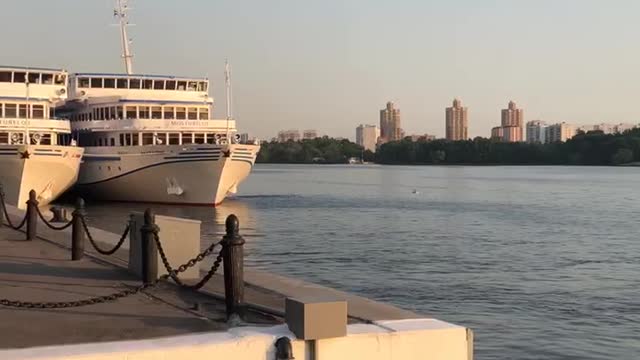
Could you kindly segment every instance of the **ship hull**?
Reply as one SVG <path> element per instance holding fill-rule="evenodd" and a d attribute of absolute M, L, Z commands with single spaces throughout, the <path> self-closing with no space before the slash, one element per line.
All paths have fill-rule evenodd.
<path fill-rule="evenodd" d="M 83 152 L 83 148 L 66 146 L 48 145 L 26 146 L 0 145 L 0 179 L 5 195 L 5 199 L 8 204 L 16 206 L 21 209 L 25 209 L 29 194 L 32 189 L 36 191 L 36 195 L 40 206 L 46 205 L 53 201 L 73 185 L 78 178 L 79 168 Z"/>
<path fill-rule="evenodd" d="M 77 189 L 93 198 L 112 201 L 214 206 L 221 203 L 228 195 L 236 192 L 238 186 L 249 174 L 254 164 L 259 147 L 255 145 L 215 145 L 200 144 L 194 145 L 145 146 L 141 147 L 88 147 L 81 167 Z"/>

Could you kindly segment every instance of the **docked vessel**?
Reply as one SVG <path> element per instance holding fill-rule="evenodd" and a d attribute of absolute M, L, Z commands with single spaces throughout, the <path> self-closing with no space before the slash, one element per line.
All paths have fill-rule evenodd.
<path fill-rule="evenodd" d="M 79 190 L 100 199 L 119 201 L 201 205 L 218 205 L 229 194 L 236 192 L 238 185 L 249 175 L 260 147 L 254 144 L 240 144 L 235 122 L 231 119 L 216 120 L 211 118 L 213 100 L 208 94 L 209 80 L 169 76 L 82 73 L 71 75 L 68 100 L 62 110 L 69 115 L 74 136 L 85 150 L 77 186 Z"/>
<path fill-rule="evenodd" d="M 209 96 L 209 81 L 205 78 L 195 78 L 133 74 L 129 39 L 127 35 L 127 0 L 117 0 L 114 15 L 119 19 L 122 49 L 126 74 L 108 74 L 80 73 L 70 76 L 68 99 L 62 109 L 70 118 L 74 136 L 85 149 L 77 186 L 79 190 L 100 199 L 117 201 L 199 205 L 218 205 L 229 195 L 236 192 L 239 184 L 249 175 L 259 150 L 259 145 L 241 143 L 230 110 L 230 71 L 226 66 L 227 118 L 222 120 L 212 119 L 213 98 Z"/>
<path fill-rule="evenodd" d="M 55 105 L 67 97 L 67 72 L 62 70 L 16 67 L 0 67 L 0 180 L 8 203 L 24 209 L 31 189 L 35 190 L 40 205 L 45 205 L 52 201 L 74 184 L 77 179 L 83 149 L 75 145 L 71 137 L 70 124 L 68 120 L 55 118 L 54 113 Z"/>

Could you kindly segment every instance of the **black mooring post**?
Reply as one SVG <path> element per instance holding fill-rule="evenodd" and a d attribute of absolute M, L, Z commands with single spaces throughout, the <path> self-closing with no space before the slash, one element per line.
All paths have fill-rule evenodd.
<path fill-rule="evenodd" d="M 35 190 L 32 189 L 29 193 L 29 199 L 27 202 L 27 211 L 26 215 L 27 217 L 27 223 L 26 240 L 35 240 L 37 232 L 37 228 L 38 214 L 37 215 L 38 207 L 38 202 L 36 198 L 37 196 Z"/>
<path fill-rule="evenodd" d="M 72 261 L 80 260 L 83 258 L 85 246 L 85 230 L 83 224 L 83 218 L 85 215 L 85 204 L 83 198 L 78 198 L 76 203 L 76 207 L 72 214 Z"/>
<path fill-rule="evenodd" d="M 239 316 L 243 316 L 244 292 L 244 278 L 243 273 L 244 253 L 243 246 L 245 241 L 239 234 L 239 219 L 234 215 L 230 215 L 226 220 L 226 234 L 223 238 L 222 244 L 223 248 L 223 258 L 226 308 L 226 313 L 228 318 L 235 314 Z"/>
<path fill-rule="evenodd" d="M 141 255 L 142 275 L 143 283 L 147 284 L 157 280 L 158 278 L 157 259 L 156 255 L 157 249 L 155 242 L 155 237 L 158 231 L 158 229 L 155 223 L 155 217 L 151 209 L 147 209 L 144 214 L 144 224 L 141 228 Z"/>

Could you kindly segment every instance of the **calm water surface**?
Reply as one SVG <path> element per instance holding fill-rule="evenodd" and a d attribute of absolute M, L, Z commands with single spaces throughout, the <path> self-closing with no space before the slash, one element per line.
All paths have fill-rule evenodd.
<path fill-rule="evenodd" d="M 240 189 L 240 195 L 216 209 L 189 207 L 154 207 L 158 213 L 201 219 L 206 240 L 221 238 L 225 216 L 234 213 L 240 217 L 242 233 L 247 240 L 247 261 L 250 266 L 304 279 L 384 301 L 475 329 L 477 359 L 640 359 L 640 168 L 554 167 L 393 167 L 371 166 L 296 166 L 260 165 Z M 141 205 L 110 204 L 91 207 L 92 218 L 108 219 L 107 224 L 121 224 L 129 211 L 144 209 Z"/>

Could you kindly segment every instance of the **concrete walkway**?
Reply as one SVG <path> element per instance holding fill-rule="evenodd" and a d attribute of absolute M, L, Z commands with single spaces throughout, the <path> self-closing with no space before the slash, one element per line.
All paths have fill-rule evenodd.
<path fill-rule="evenodd" d="M 0 348 L 36 346 L 54 344 L 139 339 L 195 332 L 225 330 L 224 297 L 223 277 L 218 273 L 199 293 L 179 288 L 171 283 L 165 282 L 153 289 L 113 302 L 72 309 L 35 310 L 17 310 L 0 306 Z M 50 230 L 40 223 L 38 227 L 39 240 L 24 242 L 25 234 L 0 226 L 0 298 L 28 301 L 69 301 L 110 294 L 130 286 L 137 286 L 141 282 L 127 272 L 128 250 L 128 239 L 123 248 L 111 256 L 99 255 L 87 241 L 85 259 L 77 262 L 70 261 L 70 229 L 59 231 Z M 281 322 L 286 297 L 327 296 L 348 301 L 349 323 L 419 318 L 423 316 L 393 306 L 318 285 L 265 272 L 247 270 L 245 272 L 245 300 L 253 309 L 248 320 L 255 324 L 272 324 Z M 118 241 L 120 235 L 94 228 L 89 228 L 95 239 L 109 248 Z M 24 212 L 10 207 L 9 211 L 16 224 Z"/>
<path fill-rule="evenodd" d="M 76 308 L 62 309 L 17 309 L 0 306 L 0 348 L 16 348 L 60 344 L 140 339 L 208 331 L 227 330 L 223 303 L 201 294 L 165 283 L 153 289 L 112 302 Z M 113 293 L 127 288 L 140 285 L 140 281 L 132 277 L 127 271 L 88 257 L 80 261 L 70 261 L 70 250 L 42 240 L 24 241 L 24 234 L 1 226 L 0 231 L 0 298 L 15 300 L 42 302 L 79 300 Z M 280 322 L 266 318 L 255 320 L 269 324 Z M 191 310 L 196 302 L 200 304 L 198 312 Z"/>

